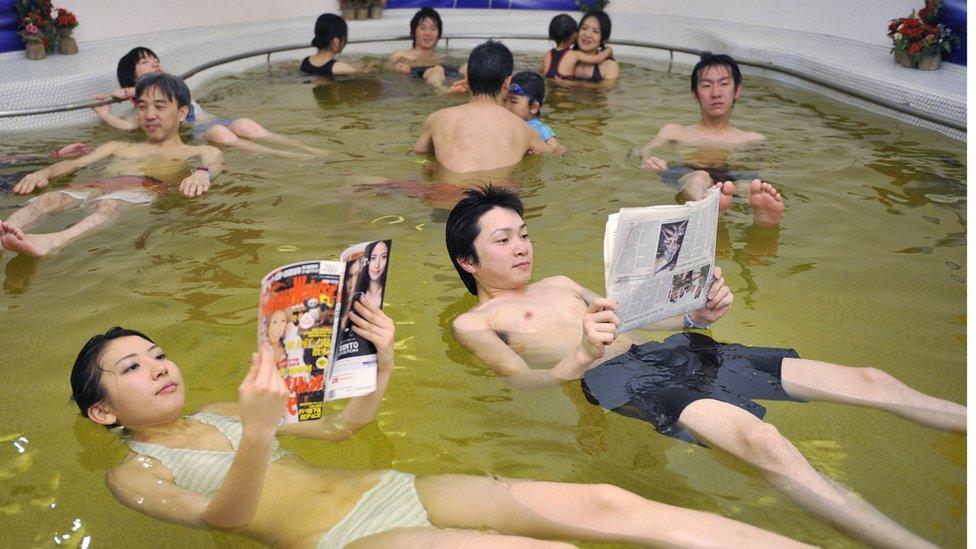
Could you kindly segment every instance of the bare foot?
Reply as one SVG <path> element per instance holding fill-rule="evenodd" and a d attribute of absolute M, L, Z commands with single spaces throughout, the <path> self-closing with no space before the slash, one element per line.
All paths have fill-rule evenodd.
<path fill-rule="evenodd" d="M 7 221 L 0 220 L 0 237 L 10 234 L 14 236 L 15 238 L 20 239 L 24 238 L 24 234 L 20 228 L 14 225 Z"/>
<path fill-rule="evenodd" d="M 0 246 L 6 249 L 25 255 L 36 257 L 44 256 L 52 250 L 56 244 L 55 239 L 48 235 L 37 235 L 25 234 L 18 229 L 4 233 L 0 231 Z M 3 224 L 9 226 L 9 224 Z"/>
<path fill-rule="evenodd" d="M 721 194 L 719 201 L 719 216 L 723 215 L 728 208 L 732 204 L 735 187 L 734 183 L 730 181 L 726 181 L 724 182 L 716 182 L 713 187 L 718 189 Z"/>
<path fill-rule="evenodd" d="M 752 208 L 754 217 L 754 224 L 761 226 L 775 226 L 779 224 L 783 213 L 784 207 L 780 194 L 771 184 L 755 179 L 750 183 L 749 190 L 749 202 Z"/>

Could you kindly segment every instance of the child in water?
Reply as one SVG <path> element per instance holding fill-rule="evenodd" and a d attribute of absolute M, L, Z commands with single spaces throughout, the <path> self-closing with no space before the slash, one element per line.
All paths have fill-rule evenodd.
<path fill-rule="evenodd" d="M 551 20 L 549 28 L 549 37 L 556 43 L 556 47 L 547 52 L 541 63 L 540 73 L 547 78 L 570 80 L 575 80 L 575 68 L 578 63 L 583 63 L 597 65 L 612 56 L 612 50 L 609 46 L 594 54 L 588 54 L 572 49 L 577 39 L 578 26 L 575 20 L 568 14 L 561 14 L 556 16 Z"/>
<path fill-rule="evenodd" d="M 548 125 L 542 123 L 539 118 L 545 95 L 545 84 L 541 76 L 534 72 L 524 71 L 513 76 L 506 100 L 508 110 L 525 120 L 540 136 L 550 148 L 553 154 L 563 154 L 566 150 L 556 138 L 554 133 Z"/>

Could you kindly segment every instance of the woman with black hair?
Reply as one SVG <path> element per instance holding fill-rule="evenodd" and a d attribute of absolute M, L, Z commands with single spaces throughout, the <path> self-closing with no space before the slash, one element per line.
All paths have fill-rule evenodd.
<path fill-rule="evenodd" d="M 334 75 L 351 74 L 373 71 L 378 63 L 368 63 L 361 65 L 348 64 L 334 59 L 344 48 L 347 42 L 348 26 L 345 20 L 340 16 L 330 13 L 326 13 L 319 16 L 315 24 L 315 35 L 310 45 L 318 49 L 316 53 L 303 59 L 301 63 L 300 70 L 303 74 L 326 77 L 330 77 Z"/>

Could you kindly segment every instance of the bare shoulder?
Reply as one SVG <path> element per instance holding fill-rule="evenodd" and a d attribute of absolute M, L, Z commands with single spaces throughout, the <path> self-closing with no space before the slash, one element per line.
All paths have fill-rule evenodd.
<path fill-rule="evenodd" d="M 476 309 L 472 309 L 458 316 L 452 323 L 452 329 L 455 335 L 462 335 L 489 328 L 489 317 L 484 311 L 480 311 Z"/>
<path fill-rule="evenodd" d="M 208 412 L 228 417 L 237 416 L 239 412 L 239 405 L 235 402 L 216 402 L 207 404 L 201 407 L 199 411 L 204 412 Z"/>
<path fill-rule="evenodd" d="M 544 287 L 556 287 L 570 289 L 575 291 L 582 287 L 569 277 L 564 275 L 556 275 L 542 279 L 536 283 L 537 286 Z"/>
<path fill-rule="evenodd" d="M 746 143 L 752 143 L 764 141 L 766 139 L 764 135 L 760 133 L 756 132 L 743 132 L 743 141 Z"/>
<path fill-rule="evenodd" d="M 106 474 L 106 483 L 112 492 L 124 491 L 134 483 L 147 478 L 156 478 L 164 480 L 170 480 L 167 476 L 168 472 L 163 465 L 154 458 L 131 452 L 119 465 L 108 470 Z"/>
<path fill-rule="evenodd" d="M 657 135 L 660 139 L 673 140 L 679 138 L 682 134 L 685 128 L 684 126 L 674 123 L 667 123 L 661 127 Z"/>

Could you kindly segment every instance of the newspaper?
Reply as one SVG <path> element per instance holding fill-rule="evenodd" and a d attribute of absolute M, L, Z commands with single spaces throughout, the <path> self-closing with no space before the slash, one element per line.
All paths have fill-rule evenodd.
<path fill-rule="evenodd" d="M 621 322 L 620 333 L 625 332 L 704 307 L 711 284 L 714 265 L 719 193 L 712 189 L 704 199 L 686 204 L 622 209 L 608 218 L 604 241 L 605 280 L 607 295 L 619 304 L 617 314 Z"/>
<path fill-rule="evenodd" d="M 257 333 L 259 345 L 266 342 L 271 345 L 276 366 L 290 393 L 284 423 L 321 419 L 325 401 L 369 394 L 376 389 L 377 369 L 376 348 L 353 331 L 350 315 L 354 301 L 361 296 L 382 308 L 386 283 L 388 259 L 392 243 L 389 239 L 357 244 L 345 250 L 338 261 L 306 261 L 283 266 L 271 272 L 262 279 Z"/>

